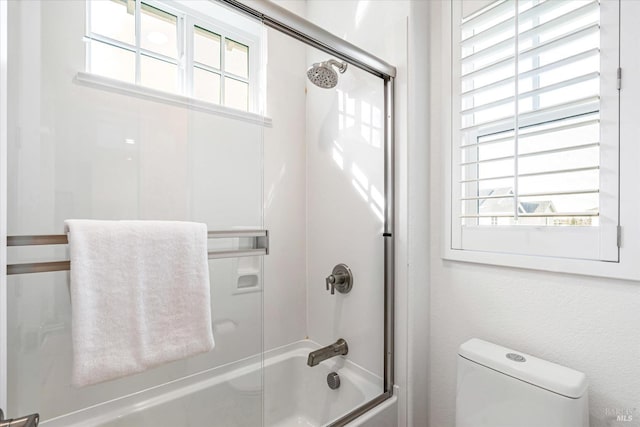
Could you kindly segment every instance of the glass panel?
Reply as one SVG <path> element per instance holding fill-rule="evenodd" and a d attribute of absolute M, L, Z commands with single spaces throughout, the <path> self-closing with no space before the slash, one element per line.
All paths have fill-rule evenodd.
<path fill-rule="evenodd" d="M 580 194 L 556 196 L 524 196 L 519 198 L 521 214 L 535 214 L 539 215 L 548 213 L 553 214 L 571 213 L 574 215 L 568 216 L 557 216 L 522 218 L 518 222 L 524 221 L 524 224 L 531 225 L 553 225 L 557 226 L 568 225 L 591 226 L 599 224 L 598 212 L 599 196 L 597 193 L 587 193 L 585 194 Z M 581 216 L 582 212 L 586 215 Z"/>
<path fill-rule="evenodd" d="M 10 55 L 9 72 L 8 127 L 21 129 L 20 143 L 8 146 L 7 223 L 9 235 L 62 234 L 65 218 L 116 220 L 171 220 L 203 222 L 210 231 L 263 227 L 263 126 L 116 91 L 75 84 L 72 77 L 85 60 L 85 1 L 30 1 L 11 3 L 8 17 L 14 36 L 8 40 L 9 52 L 20 52 L 20 56 Z M 208 425 L 213 427 L 262 426 L 263 280 L 262 256 L 209 260 L 213 335 L 216 345 L 212 351 L 168 363 L 141 373 L 81 388 L 71 386 L 73 355 L 69 272 L 14 275 L 8 278 L 8 378 L 8 405 L 5 414 L 12 418 L 38 411 L 45 426 L 143 427 Z M 167 91 L 176 89 L 176 66 L 144 55 L 141 62 L 142 84 Z M 68 260 L 69 245 L 10 248 L 9 263 Z M 133 53 L 93 42 L 94 51 L 124 52 L 125 59 L 97 55 L 94 59 L 127 71 L 127 81 L 133 82 Z M 210 239 L 209 250 L 246 249 L 250 242 L 246 239 Z M 43 40 L 65 40 L 64 48 L 53 53 L 41 46 Z M 253 33 L 260 34 L 262 24 L 237 16 L 242 25 Z M 231 13 L 223 7 L 207 2 L 216 13 Z M 38 85 L 23 85 L 18 81 L 35 81 Z M 33 14 L 38 20 L 19 19 Z"/>
<path fill-rule="evenodd" d="M 220 70 L 220 57 L 221 49 L 220 51 L 221 38 L 220 36 L 195 25 L 194 30 L 194 54 L 193 52 L 194 61 Z"/>
<path fill-rule="evenodd" d="M 575 192 L 598 188 L 599 178 L 598 170 L 587 170 L 583 171 L 579 171 L 529 176 L 519 178 L 519 184 L 520 192 L 524 194 L 555 192 Z M 569 211 L 596 208 L 597 206 L 593 206 L 575 205 Z M 568 200 L 569 203 L 564 203 L 563 206 L 570 206 L 571 200 Z"/>
<path fill-rule="evenodd" d="M 356 67 L 350 67 L 339 78 L 337 86 L 330 90 L 318 88 L 306 80 L 306 68 L 313 63 L 325 61 L 328 55 L 268 28 L 267 35 L 269 56 L 286 52 L 288 57 L 305 59 L 297 62 L 275 61 L 269 63 L 269 72 L 285 85 L 268 85 L 267 96 L 279 119 L 287 123 L 284 132 L 265 133 L 265 150 L 276 148 L 293 156 L 287 164 L 273 164 L 265 176 L 267 215 L 273 215 L 270 230 L 272 236 L 288 235 L 287 243 L 273 249 L 265 260 L 265 267 L 276 270 L 286 265 L 305 265 L 306 269 L 289 268 L 286 283 L 267 273 L 265 290 L 265 348 L 278 348 L 277 358 L 287 362 L 265 363 L 265 426 L 325 426 L 381 394 L 383 390 L 384 330 L 384 240 L 380 237 L 383 226 L 384 198 L 384 147 L 376 131 L 384 126 L 384 86 L 382 80 Z M 355 281 L 349 294 L 331 293 L 325 289 L 324 280 L 341 261 L 352 269 Z M 336 342 L 343 337 L 349 345 L 349 355 L 330 358 L 311 368 L 306 365 L 309 352 Z M 341 385 L 337 391 L 327 388 L 326 378 L 333 370 L 340 375 Z M 284 291 L 287 303 L 281 300 Z"/>
<path fill-rule="evenodd" d="M 90 25 L 90 30 L 95 33 L 135 46 L 135 2 L 126 0 L 92 0 L 90 4 L 90 12 L 91 16 Z"/>
<path fill-rule="evenodd" d="M 195 67 L 193 76 L 193 97 L 217 104 L 220 104 L 220 85 L 221 79 L 219 74 L 214 73 Z"/>
<path fill-rule="evenodd" d="M 493 189 L 484 196 L 489 198 L 485 199 L 481 199 L 477 201 L 479 214 L 484 216 L 497 215 L 513 215 L 513 206 L 514 202 L 513 193 L 510 189 Z M 489 225 L 500 225 L 513 224 L 513 218 L 499 218 L 499 223 L 492 223 Z M 481 226 L 483 221 L 487 221 L 489 218 L 481 218 L 480 221 Z M 499 217 L 490 217 L 494 219 Z"/>
<path fill-rule="evenodd" d="M 539 119 L 520 120 L 517 167 L 520 175 L 518 182 L 518 209 L 521 214 L 538 215 L 550 214 L 548 217 L 523 218 L 517 222 L 524 225 L 563 226 L 567 225 L 598 226 L 599 196 L 600 135 L 599 102 L 576 112 L 576 105 L 580 99 L 592 97 L 597 100 L 600 95 L 600 56 L 589 52 L 598 52 L 600 47 L 600 35 L 597 29 L 600 22 L 599 4 L 575 1 L 552 3 L 547 7 L 535 7 L 537 2 L 525 1 L 517 4 L 522 18 L 518 22 L 519 41 L 518 46 L 519 79 L 518 83 L 519 111 L 521 115 L 553 107 L 553 112 L 540 115 Z M 582 213 L 595 215 L 558 217 L 563 213 L 575 214 Z M 578 194 L 553 194 L 560 192 L 594 192 Z M 595 31 L 584 31 L 591 26 Z M 576 171 L 556 173 L 572 169 Z"/>
<path fill-rule="evenodd" d="M 226 77 L 225 80 L 225 105 L 229 107 L 247 111 L 248 109 L 248 92 L 249 84 Z"/>
<path fill-rule="evenodd" d="M 145 49 L 173 58 L 177 58 L 177 17 L 143 3 L 141 4 L 141 48 Z"/>
<path fill-rule="evenodd" d="M 143 55 L 141 57 L 141 85 L 151 88 L 168 92 L 177 92 L 178 90 L 177 84 L 178 80 L 178 70 L 177 65 Z"/>
<path fill-rule="evenodd" d="M 231 40 L 227 39 L 225 42 L 225 71 L 241 77 L 248 78 L 248 69 L 249 47 Z"/>
<path fill-rule="evenodd" d="M 564 120 L 542 123 L 536 126 L 532 126 L 522 131 L 519 136 L 519 154 L 524 155 L 531 154 L 542 151 L 565 148 L 566 149 L 586 144 L 590 144 L 599 143 L 600 136 L 599 113 L 580 116 Z"/>
<path fill-rule="evenodd" d="M 454 95 L 460 99 L 459 127 L 461 139 L 455 144 L 464 146 L 460 154 L 460 179 L 464 181 L 461 185 L 461 215 L 470 217 L 462 218 L 462 225 L 489 225 L 504 224 L 503 220 L 492 217 L 477 219 L 474 215 L 506 214 L 509 208 L 513 214 L 513 198 L 501 198 L 500 196 L 515 193 L 515 180 L 509 177 L 515 174 L 515 162 L 513 158 L 493 161 L 487 160 L 504 158 L 515 155 L 515 142 L 514 133 L 516 105 L 515 94 L 516 83 L 515 38 L 515 2 L 507 2 L 493 8 L 489 8 L 480 15 L 464 18 L 457 16 L 458 34 L 461 42 L 456 44 L 456 55 L 460 61 L 459 92 Z M 477 199 L 488 196 L 494 197 L 490 199 Z"/>
<path fill-rule="evenodd" d="M 598 167 L 600 154 L 598 146 L 594 146 L 589 148 L 560 152 L 527 156 L 528 157 L 519 158 L 518 162 L 520 174 L 547 172 L 561 170 L 579 168 Z"/>
<path fill-rule="evenodd" d="M 482 179 L 498 178 L 500 177 L 513 176 L 514 170 L 514 159 L 507 159 L 505 160 L 499 160 L 473 165 L 466 166 L 463 171 L 463 179 L 474 179 L 475 176 L 478 176 Z"/>
<path fill-rule="evenodd" d="M 96 41 L 91 41 L 90 64 L 90 69 L 92 73 L 119 80 L 131 83 L 135 83 L 135 54 L 134 52 Z"/>

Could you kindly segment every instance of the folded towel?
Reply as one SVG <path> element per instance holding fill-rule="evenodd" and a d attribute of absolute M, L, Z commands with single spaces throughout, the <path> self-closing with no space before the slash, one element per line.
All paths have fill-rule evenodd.
<path fill-rule="evenodd" d="M 214 345 L 211 322 L 210 295 L 207 248 L 207 226 L 197 223 L 161 221 L 116 221 L 66 220 L 65 225 L 69 242 L 71 266 L 70 286 L 72 309 L 73 370 L 72 383 L 80 387 L 136 373 L 161 364 L 211 350 Z"/>

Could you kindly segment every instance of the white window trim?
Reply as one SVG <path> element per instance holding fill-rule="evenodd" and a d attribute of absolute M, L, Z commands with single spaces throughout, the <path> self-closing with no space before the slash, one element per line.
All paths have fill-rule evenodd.
<path fill-rule="evenodd" d="M 445 260 L 459 261 L 539 270 L 634 280 L 640 280 L 640 184 L 640 144 L 637 140 L 640 133 L 640 105 L 636 102 L 640 97 L 640 78 L 633 78 L 640 75 L 640 61 L 635 44 L 638 37 L 637 23 L 633 20 L 633 16 L 640 16 L 640 2 L 620 2 L 620 64 L 623 75 L 622 87 L 620 93 L 620 126 L 619 214 L 622 236 L 618 262 L 614 262 L 545 256 L 519 255 L 515 254 L 453 249 L 452 199 L 453 187 L 453 148 L 451 143 L 453 135 L 453 104 L 450 90 L 452 83 L 451 69 L 452 61 L 451 42 L 452 8 L 449 2 L 441 8 L 442 16 L 433 16 L 440 23 L 433 28 L 439 28 L 441 54 L 438 74 L 441 78 L 435 85 L 443 114 L 441 122 L 441 143 L 445 149 L 443 163 L 444 203 L 443 210 L 444 234 L 442 256 Z"/>
<path fill-rule="evenodd" d="M 84 71 L 78 72 L 74 81 L 92 86 L 173 104 L 193 107 L 198 110 L 214 113 L 233 118 L 243 118 L 250 122 L 259 122 L 271 127 L 271 119 L 266 117 L 255 119 L 266 111 L 261 95 L 261 79 L 260 72 L 261 54 L 261 40 L 252 34 L 189 8 L 175 1 L 141 0 L 136 2 L 136 47 L 107 37 L 92 33 L 90 28 L 91 10 L 91 0 L 86 0 L 85 34 L 90 35 L 89 39 L 124 48 L 128 50 L 135 49 L 136 57 L 135 74 L 135 85 Z M 194 59 L 193 58 L 193 31 L 195 25 L 222 36 L 222 41 L 229 39 L 249 47 L 248 79 L 246 79 L 221 71 L 221 104 L 200 100 L 192 96 Z M 140 48 L 140 6 L 142 2 L 177 17 L 177 61 L 160 54 Z M 141 54 L 179 65 L 179 93 L 160 91 L 140 84 L 140 66 L 139 62 Z M 244 111 L 224 106 L 224 79 L 227 75 L 231 78 L 249 83 L 248 111 Z M 85 70 L 90 70 L 90 47 L 87 43 L 85 59 Z M 219 48 L 224 49 L 224 42 Z"/>

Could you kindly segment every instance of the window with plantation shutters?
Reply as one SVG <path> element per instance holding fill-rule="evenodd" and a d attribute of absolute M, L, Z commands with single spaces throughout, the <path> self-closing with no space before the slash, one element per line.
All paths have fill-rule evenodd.
<path fill-rule="evenodd" d="M 617 30 L 618 2 L 609 0 L 504 0 L 500 1 L 462 0 L 453 3 L 452 42 L 452 125 L 452 248 L 456 249 L 614 261 L 618 260 L 616 233 L 618 222 L 618 35 Z"/>

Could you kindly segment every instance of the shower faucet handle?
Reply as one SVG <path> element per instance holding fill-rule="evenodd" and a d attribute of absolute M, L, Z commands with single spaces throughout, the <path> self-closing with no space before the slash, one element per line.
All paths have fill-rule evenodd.
<path fill-rule="evenodd" d="M 348 293 L 351 289 L 353 285 L 353 276 L 348 266 L 344 264 L 337 264 L 334 268 L 331 274 L 325 278 L 326 289 L 328 292 L 331 288 L 331 295 L 334 295 L 336 289 L 341 293 Z"/>
<path fill-rule="evenodd" d="M 331 289 L 331 295 L 335 294 L 335 291 L 336 285 L 339 285 L 345 282 L 345 275 L 343 274 L 332 274 L 327 277 L 326 278 L 326 289 L 328 292 L 330 287 Z"/>
<path fill-rule="evenodd" d="M 342 284 L 347 280 L 348 280 L 348 276 L 346 274 L 342 273 L 336 273 L 338 274 L 333 274 L 329 275 L 326 279 L 326 290 L 329 291 L 329 286 L 331 289 L 331 295 L 335 294 L 335 289 L 337 285 L 341 285 Z"/>
<path fill-rule="evenodd" d="M 327 277 L 326 278 L 325 283 L 326 281 L 326 289 L 328 292 L 331 286 L 331 294 L 333 295 L 335 292 L 335 276 L 332 274 Z"/>

